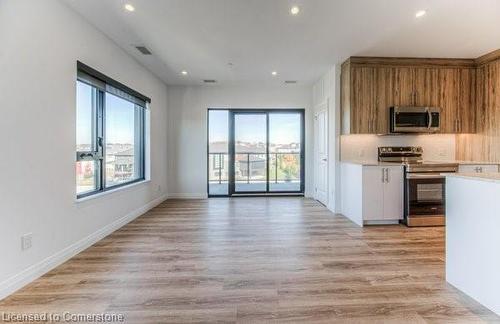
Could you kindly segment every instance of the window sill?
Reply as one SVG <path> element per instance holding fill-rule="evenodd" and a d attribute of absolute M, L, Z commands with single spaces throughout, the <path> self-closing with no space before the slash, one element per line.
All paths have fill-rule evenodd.
<path fill-rule="evenodd" d="M 80 198 L 75 198 L 75 203 L 82 203 L 99 198 L 120 192 L 126 191 L 128 189 L 142 185 L 150 182 L 152 181 L 148 179 L 142 181 L 136 182 L 113 189 L 107 191 L 101 192 L 88 196 Z"/>

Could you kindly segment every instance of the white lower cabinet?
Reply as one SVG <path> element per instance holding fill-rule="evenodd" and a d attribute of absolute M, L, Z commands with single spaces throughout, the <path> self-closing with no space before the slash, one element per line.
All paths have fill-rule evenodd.
<path fill-rule="evenodd" d="M 485 165 L 486 164 L 476 165 L 472 165 L 466 164 L 468 165 L 459 165 L 459 172 L 464 173 L 495 173 L 499 172 L 499 166 L 495 164 L 491 164 Z"/>
<path fill-rule="evenodd" d="M 403 202 L 404 179 L 402 166 L 385 166 L 365 165 L 347 162 L 341 162 L 341 206 L 342 214 L 350 219 L 354 222 L 359 225 L 390 223 L 396 223 L 404 217 Z"/>
<path fill-rule="evenodd" d="M 388 166 L 384 167 L 378 166 L 364 166 L 362 180 L 363 196 L 362 200 L 363 208 L 363 221 L 376 221 L 399 220 L 403 218 L 403 171 L 401 166 Z"/>

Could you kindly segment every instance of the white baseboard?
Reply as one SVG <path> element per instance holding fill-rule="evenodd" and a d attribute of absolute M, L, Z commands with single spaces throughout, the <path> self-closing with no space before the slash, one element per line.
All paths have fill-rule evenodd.
<path fill-rule="evenodd" d="M 169 193 L 168 195 L 168 199 L 206 199 L 208 198 L 208 194 L 204 193 Z"/>
<path fill-rule="evenodd" d="M 63 263 L 102 239 L 161 203 L 167 199 L 167 195 L 164 195 L 133 211 L 121 218 L 109 224 L 77 242 L 33 265 L 23 271 L 0 283 L 0 300 L 8 296 L 36 279 Z"/>

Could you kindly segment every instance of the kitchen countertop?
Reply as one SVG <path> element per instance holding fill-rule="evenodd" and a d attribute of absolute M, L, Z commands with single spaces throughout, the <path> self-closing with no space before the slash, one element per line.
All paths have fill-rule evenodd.
<path fill-rule="evenodd" d="M 455 163 L 461 165 L 499 165 L 500 163 L 496 162 L 480 161 L 473 161 L 455 160 L 447 160 L 443 161 L 425 161 L 423 162 L 434 163 Z"/>
<path fill-rule="evenodd" d="M 443 164 L 449 163 L 453 163 L 461 165 L 500 165 L 500 163 L 496 162 L 478 161 L 449 160 L 437 161 L 424 160 L 424 163 L 434 164 L 445 163 Z M 393 166 L 402 165 L 402 163 L 392 162 L 383 162 L 371 160 L 341 160 L 340 163 L 346 163 L 357 164 L 367 166 Z"/>
<path fill-rule="evenodd" d="M 401 163 L 391 162 L 370 161 L 364 160 L 342 160 L 339 162 L 343 163 L 347 163 L 360 165 L 365 166 L 402 166 L 402 164 Z"/>
<path fill-rule="evenodd" d="M 443 174 L 447 177 L 453 177 L 464 178 L 468 179 L 481 181 L 492 182 L 500 183 L 500 173 L 446 173 L 448 174 Z"/>

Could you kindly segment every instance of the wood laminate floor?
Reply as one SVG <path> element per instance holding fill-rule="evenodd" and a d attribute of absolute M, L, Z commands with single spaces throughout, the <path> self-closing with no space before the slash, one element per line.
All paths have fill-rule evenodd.
<path fill-rule="evenodd" d="M 354 323 L 497 322 L 499 318 L 449 285 L 444 281 L 444 228 L 408 228 L 401 226 L 383 226 L 359 228 L 342 216 L 333 214 L 317 202 L 306 198 L 275 198 L 244 198 L 199 200 L 191 201 L 169 200 L 114 233 L 11 296 L 0 302 L 0 312 L 27 312 L 124 313 L 127 323 L 160 323 L 209 322 L 232 323 L 294 322 Z"/>

